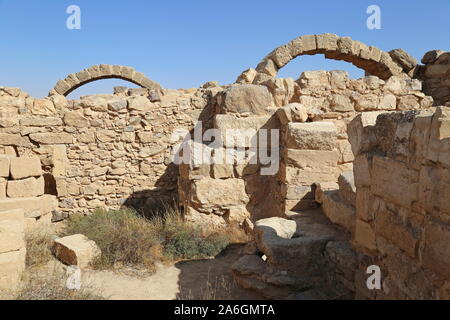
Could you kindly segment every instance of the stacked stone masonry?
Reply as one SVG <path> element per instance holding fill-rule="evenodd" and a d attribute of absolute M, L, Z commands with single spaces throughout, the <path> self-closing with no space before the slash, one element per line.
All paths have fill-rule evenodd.
<path fill-rule="evenodd" d="M 448 104 L 450 95 L 450 72 L 449 53 L 435 50 L 426 53 L 421 65 L 401 48 L 386 52 L 346 37 L 324 34 L 299 37 L 271 52 L 255 68 L 244 71 L 234 84 L 220 86 L 215 82 L 207 82 L 201 88 L 167 90 L 130 67 L 103 65 L 93 66 L 58 82 L 47 98 L 37 99 L 16 88 L 0 87 L 0 213 L 22 208 L 26 227 L 38 222 L 58 221 L 73 213 L 88 213 L 97 208 L 117 208 L 123 205 L 139 208 L 151 207 L 157 202 L 178 200 L 187 221 L 221 227 L 229 223 L 250 224 L 260 219 L 285 216 L 287 212 L 311 209 L 319 203 L 330 221 L 347 232 L 354 246 L 351 250 L 344 239 L 333 237 L 322 253 L 338 269 L 342 267 L 340 254 L 356 256 L 358 270 L 344 271 L 345 287 L 360 297 L 375 298 L 392 297 L 411 298 L 415 288 L 405 288 L 399 281 L 419 284 L 399 276 L 395 259 L 401 259 L 407 276 L 419 274 L 418 280 L 431 276 L 421 297 L 442 298 L 448 297 L 448 227 L 445 187 L 445 172 L 448 159 L 448 145 L 430 139 L 429 146 L 424 141 L 428 133 L 446 129 L 446 122 L 436 125 L 435 117 L 443 120 L 446 110 L 435 106 Z M 304 54 L 323 54 L 328 58 L 347 61 L 366 71 L 367 76 L 361 79 L 350 79 L 345 71 L 304 71 L 298 79 L 276 77 L 279 70 L 293 59 Z M 380 263 L 389 275 L 383 293 L 377 296 L 358 288 L 351 280 L 362 276 L 362 261 Z M 71 101 L 64 96 L 85 83 L 106 78 L 119 78 L 135 83 L 143 88 L 116 87 L 114 94 L 85 96 Z M 279 153 L 276 174 L 264 174 L 271 166 L 261 161 L 259 152 Z M 202 162 L 193 150 L 199 146 L 211 163 Z M 228 135 L 228 130 L 246 130 L 245 139 Z M 430 185 L 415 196 L 421 181 Z M 214 139 L 200 136 L 215 128 Z M 279 130 L 279 137 L 272 141 L 270 133 Z M 365 184 L 360 185 L 361 172 L 365 173 Z M 173 160 L 180 157 L 187 161 L 178 164 Z M 432 242 L 441 244 L 441 248 L 429 246 Z M 255 140 L 259 143 L 256 154 L 253 148 Z M 225 154 L 231 161 L 219 161 Z M 423 150 L 432 150 L 427 159 Z M 394 197 L 402 189 L 400 201 Z M 397 240 L 391 234 L 402 234 Z"/>

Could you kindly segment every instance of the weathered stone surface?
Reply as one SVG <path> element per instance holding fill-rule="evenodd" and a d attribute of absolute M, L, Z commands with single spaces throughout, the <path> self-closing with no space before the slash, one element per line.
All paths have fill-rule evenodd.
<path fill-rule="evenodd" d="M 445 52 L 441 50 L 432 50 L 427 52 L 426 52 L 421 60 L 422 63 L 425 64 L 432 63 L 436 61 L 439 57 L 441 55 Z"/>
<path fill-rule="evenodd" d="M 0 155 L 0 177 L 9 177 L 10 173 L 10 157 L 2 155 Z"/>
<path fill-rule="evenodd" d="M 192 191 L 193 192 L 192 199 L 193 204 L 204 208 L 225 207 L 240 205 L 245 205 L 249 200 L 248 196 L 245 191 L 245 185 L 243 180 L 239 179 L 224 179 L 226 180 L 218 179 L 204 178 L 193 182 Z"/>
<path fill-rule="evenodd" d="M 78 128 L 82 128 L 89 127 L 90 124 L 88 119 L 83 116 L 81 112 L 75 111 L 69 111 L 64 114 L 64 122 L 66 125 Z"/>
<path fill-rule="evenodd" d="M 0 206 L 1 210 L 9 211 L 11 210 L 22 209 L 25 214 L 36 211 L 38 210 L 42 212 L 42 216 L 50 212 L 58 207 L 58 201 L 56 197 L 52 195 L 42 195 L 44 196 L 36 197 L 19 198 L 9 199 L 0 199 Z"/>
<path fill-rule="evenodd" d="M 272 218 L 262 219 L 257 221 L 255 224 L 254 231 L 260 238 L 269 237 L 278 237 L 286 239 L 291 239 L 296 231 L 297 227 L 295 221 L 285 219 L 278 217 L 274 217 Z"/>
<path fill-rule="evenodd" d="M 332 222 L 341 226 L 351 233 L 354 233 L 355 228 L 356 212 L 354 207 L 348 205 L 341 200 L 338 190 L 334 190 L 330 191 L 324 191 L 320 198 L 322 202 L 322 207 L 325 214 Z"/>
<path fill-rule="evenodd" d="M 423 260 L 424 264 L 429 268 L 439 274 L 447 278 L 450 276 L 450 246 L 448 245 L 450 242 L 450 230 L 448 225 L 439 224 L 430 222 L 425 226 L 425 244 Z"/>
<path fill-rule="evenodd" d="M 30 117 L 22 118 L 19 123 L 23 126 L 43 127 L 52 126 L 58 126 L 62 125 L 62 121 L 60 118 L 54 117 L 42 117 L 32 116 Z"/>
<path fill-rule="evenodd" d="M 64 133 L 37 133 L 33 134 L 30 134 L 30 139 L 39 143 L 46 144 L 72 144 L 73 142 L 73 138 L 70 134 Z"/>
<path fill-rule="evenodd" d="M 288 148 L 299 149 L 322 150 L 333 150 L 336 146 L 336 141 L 337 131 L 335 125 L 329 122 L 316 122 L 312 123 L 289 123 L 287 131 L 287 140 L 286 145 Z"/>
<path fill-rule="evenodd" d="M 245 84 L 243 85 L 234 85 L 224 91 L 221 103 L 221 109 L 226 113 L 249 113 L 257 115 L 264 115 L 267 113 L 267 109 L 272 106 L 272 97 L 266 86 L 262 86 Z"/>
<path fill-rule="evenodd" d="M 408 53 L 401 49 L 396 49 L 389 51 L 389 53 L 393 60 L 396 62 L 407 72 L 414 68 L 418 63 L 416 59 L 409 55 Z"/>
<path fill-rule="evenodd" d="M 318 150 L 296 150 L 288 149 L 287 158 L 288 164 L 285 175 L 285 180 L 288 184 L 301 185 L 310 185 L 319 182 L 336 181 L 337 175 L 337 164 L 338 154 L 336 150 L 332 151 Z"/>
<path fill-rule="evenodd" d="M 53 251 L 56 257 L 63 262 L 68 265 L 73 265 L 77 266 L 81 268 L 87 268 L 90 264 L 92 262 L 102 254 L 100 250 L 94 241 L 90 240 L 85 236 L 81 234 L 77 234 L 75 235 L 69 236 L 61 238 L 54 240 Z"/>
<path fill-rule="evenodd" d="M 355 243 L 359 246 L 366 248 L 369 250 L 376 250 L 376 239 L 374 231 L 371 226 L 371 225 L 361 220 L 356 220 L 355 231 Z"/>
<path fill-rule="evenodd" d="M 0 145 L 9 146 L 29 147 L 33 147 L 31 143 L 27 137 L 23 137 L 19 135 L 13 134 L 4 133 L 0 133 Z"/>
<path fill-rule="evenodd" d="M 42 177 L 38 178 L 30 177 L 30 178 L 19 180 L 12 180 L 8 181 L 7 186 L 7 196 L 11 198 L 26 198 L 32 196 L 41 196 L 44 192 L 44 181 Z"/>
<path fill-rule="evenodd" d="M 41 160 L 37 157 L 10 157 L 10 171 L 12 179 L 16 180 L 31 177 L 42 176 Z"/>
<path fill-rule="evenodd" d="M 306 122 L 308 118 L 308 115 L 306 107 L 298 103 L 293 103 L 285 106 L 279 109 L 277 112 L 278 117 L 281 123 L 281 124 L 285 125 L 289 123 L 290 122 Z"/>
<path fill-rule="evenodd" d="M 128 109 L 132 110 L 141 111 L 150 111 L 152 107 L 152 103 L 146 97 L 142 96 L 135 96 L 131 98 L 128 103 Z"/>
<path fill-rule="evenodd" d="M 355 185 L 353 171 L 345 171 L 340 175 L 338 179 L 339 191 L 340 198 L 347 204 L 355 207 L 356 205 L 356 187 Z"/>
<path fill-rule="evenodd" d="M 25 268 L 25 261 L 26 253 L 24 249 L 17 251 L 13 251 L 1 254 L 0 255 L 0 289 L 4 292 L 14 291 L 20 283 L 21 278 L 23 272 Z"/>

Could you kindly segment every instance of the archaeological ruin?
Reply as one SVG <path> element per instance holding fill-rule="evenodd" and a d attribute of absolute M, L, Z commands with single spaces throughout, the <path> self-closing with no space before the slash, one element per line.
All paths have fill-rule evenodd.
<path fill-rule="evenodd" d="M 174 203 L 182 210 L 185 220 L 196 225 L 221 228 L 235 222 L 254 235 L 255 242 L 247 245 L 246 254 L 230 266 L 238 284 L 273 299 L 320 299 L 312 288 L 333 288 L 327 298 L 343 297 L 353 299 L 450 299 L 450 52 L 435 50 L 426 52 L 420 63 L 400 48 L 387 52 L 352 39 L 331 34 L 301 36 L 273 50 L 254 67 L 241 72 L 234 84 L 222 85 L 210 80 L 199 88 L 174 90 L 164 88 L 133 68 L 113 65 L 93 66 L 59 80 L 46 98 L 33 98 L 19 88 L 0 87 L 0 289 L 11 289 L 18 283 L 25 265 L 24 234 L 38 225 L 60 222 L 74 214 L 87 214 L 97 208 L 116 208 L 127 206 L 139 209 L 165 202 Z M 351 80 L 345 71 L 303 71 L 298 79 L 277 77 L 278 71 L 298 56 L 322 54 L 327 58 L 346 61 L 365 71 L 366 77 Z M 124 79 L 141 88 L 116 87 L 113 94 L 92 95 L 73 100 L 65 98 L 69 93 L 86 83 L 109 78 Z M 369 266 L 379 266 L 382 276 L 382 287 L 374 290 L 367 287 Z"/>

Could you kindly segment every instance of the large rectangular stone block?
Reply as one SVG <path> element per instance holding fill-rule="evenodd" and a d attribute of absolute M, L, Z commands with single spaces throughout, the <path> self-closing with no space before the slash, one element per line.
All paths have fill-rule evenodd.
<path fill-rule="evenodd" d="M 7 220 L 2 217 L 0 212 L 0 254 L 12 251 L 16 251 L 21 249 L 25 247 L 24 236 L 25 225 L 24 222 L 20 222 L 16 220 Z"/>
<path fill-rule="evenodd" d="M 30 177 L 30 178 L 19 180 L 9 180 L 7 184 L 7 196 L 11 198 L 25 198 L 30 197 L 39 196 L 43 195 L 44 191 L 44 182 L 43 177 L 38 178 Z"/>
<path fill-rule="evenodd" d="M 322 150 L 300 150 L 288 149 L 286 159 L 287 164 L 285 177 L 287 184 L 306 185 L 310 185 L 314 183 L 333 181 L 336 181 L 338 173 L 337 163 L 338 159 L 338 155 L 337 150 L 330 151 Z"/>
<path fill-rule="evenodd" d="M 25 262 L 26 252 L 24 248 L 22 250 L 5 253 L 0 254 L 0 291 L 7 292 L 14 291 L 19 284 L 21 279 L 22 273 L 25 268 Z"/>
<path fill-rule="evenodd" d="M 56 197 L 52 195 L 44 195 L 39 197 L 18 198 L 10 199 L 6 199 L 0 200 L 0 207 L 2 211 L 0 211 L 0 217 L 3 213 L 3 209 L 5 211 L 20 209 L 24 210 L 24 214 L 28 214 L 36 211 L 40 211 L 43 215 L 49 213 L 54 210 L 58 207 L 58 202 Z"/>
<path fill-rule="evenodd" d="M 39 143 L 44 144 L 72 144 L 73 142 L 73 138 L 70 134 L 64 133 L 37 133 L 33 134 L 30 134 L 30 139 Z"/>
<path fill-rule="evenodd" d="M 438 216 L 442 214 L 450 217 L 450 170 L 447 169 L 425 166 L 421 168 L 419 184 L 419 194 L 418 198 L 420 206 L 428 212 L 432 213 Z"/>
<path fill-rule="evenodd" d="M 418 185 L 419 175 L 417 171 L 410 169 L 404 164 L 386 157 L 373 156 L 371 175 L 372 179 L 371 189 L 374 194 L 379 196 L 386 200 L 407 208 L 411 207 L 412 202 L 417 201 L 418 197 Z"/>
<path fill-rule="evenodd" d="M 328 218 L 334 223 L 339 225 L 346 229 L 349 232 L 353 234 L 355 230 L 355 225 L 356 215 L 354 207 L 349 206 L 342 201 L 339 196 L 338 190 L 333 190 L 331 191 L 324 191 L 321 197 L 323 211 Z"/>
<path fill-rule="evenodd" d="M 334 124 L 330 122 L 313 122 L 309 123 L 288 123 L 286 145 L 288 148 L 297 149 L 322 150 L 332 150 L 336 148 L 337 142 L 337 130 Z"/>
<path fill-rule="evenodd" d="M 382 236 L 397 247 L 403 250 L 407 254 L 412 257 L 415 257 L 416 253 L 416 248 L 418 244 L 419 236 L 416 229 L 402 220 L 402 216 L 405 216 L 405 212 L 410 212 L 406 209 L 398 208 L 394 206 L 389 206 L 389 204 L 384 205 L 382 204 L 378 209 L 378 211 L 375 216 L 375 230 L 376 234 Z M 400 211 L 404 210 L 404 212 Z"/>
<path fill-rule="evenodd" d="M 30 177 L 34 177 L 41 176 L 42 172 L 41 163 L 39 158 L 34 156 L 35 157 L 14 157 L 10 158 L 10 167 L 11 177 L 16 180 Z"/>
<path fill-rule="evenodd" d="M 448 225 L 429 222 L 425 227 L 425 246 L 423 250 L 423 262 L 425 266 L 448 279 L 450 279 L 450 229 Z"/>

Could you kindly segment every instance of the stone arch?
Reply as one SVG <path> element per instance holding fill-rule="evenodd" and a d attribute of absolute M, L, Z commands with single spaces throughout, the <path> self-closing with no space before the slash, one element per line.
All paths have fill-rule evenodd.
<path fill-rule="evenodd" d="M 66 96 L 76 89 L 88 83 L 99 80 L 115 78 L 125 80 L 133 83 L 144 88 L 153 89 L 161 89 L 161 86 L 157 83 L 149 79 L 142 73 L 138 72 L 131 67 L 114 65 L 101 64 L 103 65 L 95 65 L 76 73 L 68 75 L 65 79 L 58 81 L 57 83 L 49 95 L 56 94 L 60 94 Z"/>
<path fill-rule="evenodd" d="M 298 37 L 288 43 L 277 48 L 267 55 L 256 67 L 256 72 L 252 81 L 255 84 L 260 84 L 277 75 L 278 71 L 292 60 L 299 56 L 304 55 L 324 54 L 326 58 L 347 61 L 371 74 L 385 80 L 394 75 L 399 75 L 408 70 L 403 70 L 402 66 L 392 59 L 390 53 L 381 50 L 373 46 L 369 46 L 359 41 L 353 40 L 348 37 L 340 37 L 334 34 L 327 33 L 318 35 L 306 35 Z M 247 70 L 238 78 L 237 82 L 247 82 L 249 77 Z"/>

